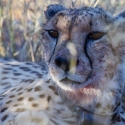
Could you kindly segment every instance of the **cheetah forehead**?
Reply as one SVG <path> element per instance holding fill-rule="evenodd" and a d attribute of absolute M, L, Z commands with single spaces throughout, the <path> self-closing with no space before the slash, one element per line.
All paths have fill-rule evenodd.
<path fill-rule="evenodd" d="M 46 25 L 42 26 L 46 29 L 53 29 L 64 30 L 68 30 L 72 29 L 73 26 L 84 25 L 83 29 L 84 28 L 89 26 L 88 25 L 91 27 L 95 27 L 95 25 L 100 24 L 101 27 L 102 23 L 100 22 L 103 22 L 105 24 L 109 24 L 113 22 L 114 20 L 113 16 L 109 13 L 105 11 L 101 8 L 96 8 L 86 7 L 82 7 L 84 8 L 75 9 L 77 8 L 73 9 L 66 9 L 57 13 L 53 18 L 50 19 L 52 20 L 47 21 Z"/>

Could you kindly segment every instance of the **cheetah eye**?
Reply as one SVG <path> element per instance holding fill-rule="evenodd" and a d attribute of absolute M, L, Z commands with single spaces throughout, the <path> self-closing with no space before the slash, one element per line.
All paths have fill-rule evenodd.
<path fill-rule="evenodd" d="M 54 30 L 48 30 L 49 35 L 54 38 L 58 38 L 59 34 L 58 31 Z"/>
<path fill-rule="evenodd" d="M 88 36 L 89 38 L 93 40 L 97 40 L 103 37 L 104 35 L 104 33 L 102 32 L 93 32 L 95 33 L 90 33 Z"/>

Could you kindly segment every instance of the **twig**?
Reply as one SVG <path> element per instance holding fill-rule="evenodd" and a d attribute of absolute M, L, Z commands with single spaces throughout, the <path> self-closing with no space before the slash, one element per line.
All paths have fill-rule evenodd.
<path fill-rule="evenodd" d="M 93 7 L 96 7 L 99 2 L 99 0 L 96 0 L 95 5 L 94 3 Z"/>

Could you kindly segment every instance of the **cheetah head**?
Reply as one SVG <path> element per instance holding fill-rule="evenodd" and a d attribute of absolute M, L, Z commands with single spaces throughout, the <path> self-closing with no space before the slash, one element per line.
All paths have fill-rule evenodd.
<path fill-rule="evenodd" d="M 125 47 L 124 49 L 125 41 L 125 37 L 124 33 L 125 29 L 125 20 L 121 18 L 114 17 L 100 8 L 96 8 L 86 7 L 75 9 L 67 9 L 60 5 L 50 5 L 45 12 L 47 20 L 42 29 L 42 43 L 44 52 L 44 56 L 49 68 L 50 73 L 53 79 L 57 84 L 58 91 L 63 100 L 71 107 L 80 106 L 89 111 L 100 114 L 105 115 L 112 113 L 117 105 L 119 104 L 124 86 L 125 80 L 125 68 L 124 63 Z"/>

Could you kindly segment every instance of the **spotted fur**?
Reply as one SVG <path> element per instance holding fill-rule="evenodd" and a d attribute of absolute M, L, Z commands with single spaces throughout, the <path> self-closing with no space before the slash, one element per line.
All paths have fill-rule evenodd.
<path fill-rule="evenodd" d="M 57 92 L 54 83 L 48 73 L 46 66 L 42 66 L 42 67 L 34 63 L 28 62 L 22 63 L 24 62 L 19 62 L 12 60 L 8 60 L 0 59 L 0 93 L 1 93 L 0 98 L 0 125 L 61 125 L 75 125 L 76 119 L 76 118 L 73 114 L 64 104 Z"/>

